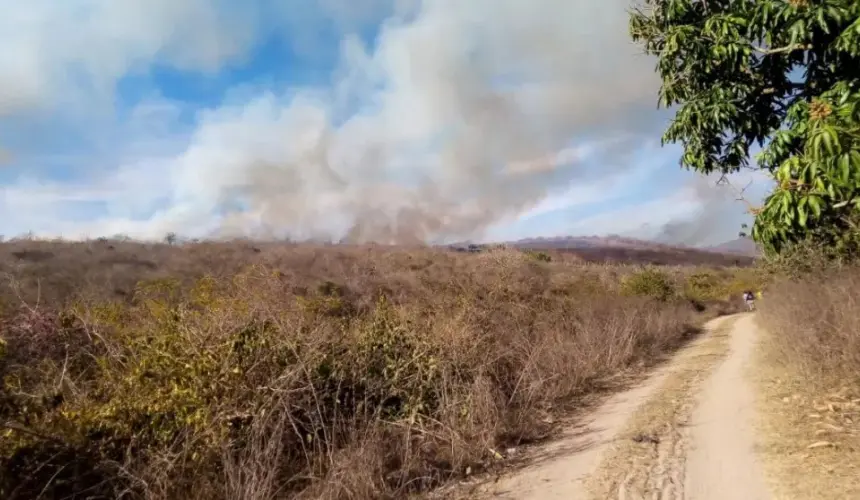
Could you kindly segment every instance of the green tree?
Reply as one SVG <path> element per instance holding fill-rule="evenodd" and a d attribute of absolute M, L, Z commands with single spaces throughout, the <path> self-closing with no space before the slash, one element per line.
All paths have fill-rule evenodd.
<path fill-rule="evenodd" d="M 860 0 L 644 0 L 644 5 L 630 13 L 630 34 L 650 54 L 658 56 L 657 70 L 663 79 L 658 101 L 661 107 L 678 106 L 674 118 L 663 136 L 663 143 L 683 144 L 682 167 L 706 174 L 729 174 L 744 168 L 760 168 L 772 174 L 777 185 L 761 207 L 751 210 L 756 217 L 750 234 L 769 254 L 777 253 L 793 243 L 810 239 L 847 250 L 858 245 L 856 226 L 860 220 Z M 756 143 L 763 148 L 750 167 L 750 148 Z"/>

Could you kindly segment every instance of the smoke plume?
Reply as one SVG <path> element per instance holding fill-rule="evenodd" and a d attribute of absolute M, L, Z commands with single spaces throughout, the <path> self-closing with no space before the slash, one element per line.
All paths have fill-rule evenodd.
<path fill-rule="evenodd" d="M 757 172 L 753 174 L 738 174 L 722 180 L 718 176 L 696 177 L 685 187 L 684 197 L 696 208 L 682 217 L 670 221 L 661 226 L 654 240 L 663 243 L 690 246 L 706 246 L 721 243 L 737 237 L 743 223 L 751 221 L 751 215 L 742 211 L 750 204 L 754 204 L 763 197 L 764 191 L 772 182 L 765 172 Z"/>
<path fill-rule="evenodd" d="M 609 158 L 624 151 L 653 120 L 656 83 L 651 62 L 642 58 L 627 40 L 624 1 L 424 0 L 394 13 L 385 23 L 373 48 L 366 47 L 356 38 L 346 37 L 342 45 L 342 62 L 330 89 L 323 92 L 316 89 L 286 96 L 266 95 L 206 121 L 182 160 L 187 183 L 194 179 L 203 184 L 188 190 L 191 209 L 209 211 L 211 203 L 222 216 L 217 233 L 228 237 L 245 234 L 402 243 L 473 237 L 494 222 L 518 214 L 544 197 L 550 189 L 605 173 L 583 170 L 581 159 L 565 154 L 573 140 L 613 140 L 596 152 L 597 158 Z"/>
<path fill-rule="evenodd" d="M 159 238 L 170 231 L 189 236 L 243 236 L 404 243 L 478 238 L 492 224 L 517 217 L 548 195 L 577 183 L 588 185 L 625 167 L 625 157 L 645 141 L 657 138 L 664 124 L 655 110 L 658 82 L 652 63 L 628 40 L 626 0 L 324 0 L 322 13 L 343 30 L 337 67 L 327 85 L 311 87 L 246 86 L 235 88 L 222 105 L 199 114 L 180 148 L 170 134 L 181 111 L 164 110 L 169 103 L 155 103 L 133 130 L 152 134 L 125 148 L 133 152 L 116 170 L 80 187 L 69 184 L 42 191 L 68 199 L 68 191 L 101 193 L 91 202 L 109 207 L 104 218 L 66 223 L 63 233 Z M 229 37 L 224 27 L 232 18 L 221 0 L 196 0 L 179 9 L 174 2 L 134 2 L 136 29 L 113 29 L 108 21 L 127 18 L 116 2 L 93 0 L 102 13 L 89 29 L 68 39 L 58 36 L 61 16 L 49 16 L 33 36 L 30 78 L 40 86 L 21 81 L 15 88 L 56 95 L 77 95 L 48 85 L 67 73 L 82 77 L 92 91 L 78 101 L 88 103 L 125 74 L 159 54 L 177 68 L 214 69 L 243 56 L 259 33 L 262 16 L 262 1 L 243 4 L 257 13 L 234 17 L 251 20 Z M 307 28 L 299 34 L 302 57 L 323 56 L 320 37 L 308 34 L 314 23 L 307 19 Z M 302 1 L 283 2 L 293 19 L 278 28 L 282 34 L 300 32 Z M 368 30 L 371 14 L 386 16 L 372 42 L 349 33 Z M 8 95 L 7 108 L 36 100 L 38 95 Z M 7 199 L 23 204 L 35 198 L 8 191 Z M 41 213 L 55 224 L 42 204 L 31 211 L 16 206 L 18 213 Z M 70 51 L 85 48 L 90 51 L 84 59 Z M 163 144 L 148 154 L 139 153 L 153 143 Z M 39 12 L 51 12 L 44 1 Z"/>

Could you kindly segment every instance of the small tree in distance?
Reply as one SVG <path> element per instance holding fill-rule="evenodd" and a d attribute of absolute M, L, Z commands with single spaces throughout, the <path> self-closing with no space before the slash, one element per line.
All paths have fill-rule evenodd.
<path fill-rule="evenodd" d="M 750 235 L 771 255 L 795 243 L 810 240 L 847 251 L 858 247 L 857 225 L 860 220 L 860 2 L 853 0 L 649 0 L 630 14 L 630 34 L 648 53 L 658 57 L 657 69 L 663 80 L 659 95 L 660 107 L 679 106 L 674 118 L 663 137 L 663 142 L 683 144 L 682 166 L 704 174 L 717 173 L 725 175 L 750 166 L 750 147 L 756 143 L 764 148 L 757 158 L 757 167 L 770 173 L 778 183 L 761 206 L 752 210 L 755 217 Z"/>

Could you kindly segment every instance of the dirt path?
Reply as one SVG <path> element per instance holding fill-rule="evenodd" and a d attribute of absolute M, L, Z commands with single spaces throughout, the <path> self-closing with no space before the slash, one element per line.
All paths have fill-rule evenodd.
<path fill-rule="evenodd" d="M 479 489 L 471 498 L 537 499 L 701 500 L 724 499 L 753 500 L 770 499 L 753 448 L 753 395 L 743 374 L 755 341 L 751 315 L 737 315 L 714 320 L 708 326 L 708 332 L 676 355 L 671 362 L 657 370 L 640 385 L 610 398 L 579 426 L 568 430 L 561 439 L 535 452 L 529 466 Z"/>
<path fill-rule="evenodd" d="M 752 323 L 753 316 L 745 316 L 735 323 L 730 342 L 730 355 L 714 371 L 701 388 L 698 404 L 693 414 L 690 429 L 690 440 L 692 445 L 688 451 L 686 465 L 685 498 L 700 500 L 744 499 L 751 500 L 764 500 L 770 498 L 765 482 L 762 468 L 758 461 L 754 450 L 755 398 L 751 384 L 745 376 L 746 369 L 752 357 L 758 330 Z"/>
<path fill-rule="evenodd" d="M 630 390 L 614 395 L 592 413 L 578 426 L 568 429 L 561 438 L 540 449 L 529 461 L 530 466 L 514 474 L 502 478 L 494 484 L 484 489 L 484 497 L 524 500 L 577 499 L 585 489 L 585 481 L 601 460 L 609 445 L 623 429 L 630 414 L 634 411 L 656 391 L 669 373 L 664 367 L 642 384 Z"/>

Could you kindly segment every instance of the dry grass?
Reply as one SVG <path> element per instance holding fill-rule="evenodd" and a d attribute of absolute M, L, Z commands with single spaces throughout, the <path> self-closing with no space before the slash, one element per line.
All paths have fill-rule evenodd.
<path fill-rule="evenodd" d="M 690 338 L 704 313 L 729 312 L 735 305 L 724 297 L 749 278 L 745 271 L 679 268 L 643 272 L 636 266 L 589 265 L 562 259 L 547 262 L 517 251 L 501 250 L 471 255 L 438 250 L 239 243 L 205 243 L 177 246 L 114 242 L 60 243 L 25 241 L 0 245 L 0 349 L 0 424 L 0 497 L 11 499 L 41 497 L 170 499 L 175 498 L 401 498 L 493 463 L 493 449 L 543 439 L 554 431 L 548 417 L 568 410 L 618 372 L 651 364 Z"/>
<path fill-rule="evenodd" d="M 683 464 L 686 444 L 683 434 L 683 427 L 689 422 L 694 405 L 695 391 L 716 365 L 728 355 L 730 348 L 729 333 L 736 318 L 726 318 L 717 325 L 709 336 L 698 340 L 680 353 L 672 371 L 668 373 L 655 393 L 634 415 L 596 471 L 589 480 L 588 486 L 593 499 L 624 498 L 655 498 L 664 492 L 665 486 L 662 482 L 679 470 L 684 470 L 676 462 Z M 672 477 L 673 482 L 683 481 L 683 478 Z"/>
<path fill-rule="evenodd" d="M 759 364 L 762 368 L 759 379 L 763 435 L 769 471 L 775 489 L 783 498 L 802 499 L 829 499 L 860 498 L 860 308 L 860 268 L 846 267 L 794 281 L 784 281 L 771 286 L 760 307 L 760 322 L 767 331 L 759 357 Z"/>

